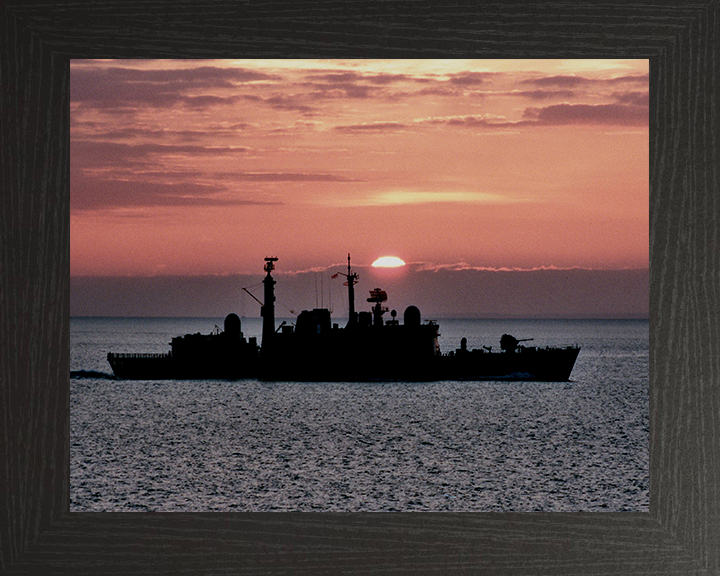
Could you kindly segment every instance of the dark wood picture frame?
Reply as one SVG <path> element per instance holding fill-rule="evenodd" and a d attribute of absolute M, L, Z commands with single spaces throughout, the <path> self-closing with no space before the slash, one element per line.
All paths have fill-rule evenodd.
<path fill-rule="evenodd" d="M 431 3 L 426 1 L 370 3 L 352 0 L 317 3 L 211 0 L 204 2 L 150 0 L 142 3 L 107 0 L 53 3 L 6 0 L 0 7 L 0 485 L 0 574 L 529 574 L 720 574 L 720 251 L 719 247 L 720 19 L 717 0 L 664 1 Z M 423 513 L 375 514 L 229 513 L 217 514 L 69 513 L 69 59 L 74 58 L 217 58 L 248 57 L 520 58 L 647 58 L 651 60 L 650 205 L 651 293 L 650 322 L 650 513 Z"/>

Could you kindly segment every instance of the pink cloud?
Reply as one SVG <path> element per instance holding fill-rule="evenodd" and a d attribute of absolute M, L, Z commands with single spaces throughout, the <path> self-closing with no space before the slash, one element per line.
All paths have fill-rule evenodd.
<path fill-rule="evenodd" d="M 250 205 L 280 204 L 276 202 L 262 202 L 245 197 L 231 198 L 218 198 L 217 194 L 228 191 L 222 186 L 202 184 L 189 181 L 177 183 L 150 180 L 146 177 L 134 179 L 122 180 L 103 178 L 88 177 L 80 173 L 71 173 L 71 210 L 78 211 L 117 208 L 171 206 Z"/>
<path fill-rule="evenodd" d="M 333 129 L 343 132 L 376 132 L 395 131 L 408 128 L 410 125 L 400 122 L 372 122 L 368 123 L 341 126 L 337 126 Z"/>
<path fill-rule="evenodd" d="M 527 108 L 524 112 L 523 117 L 543 125 L 592 124 L 631 125 L 648 125 L 648 107 L 622 104 L 602 104 L 598 105 L 576 104 L 559 104 L 542 108 Z"/>

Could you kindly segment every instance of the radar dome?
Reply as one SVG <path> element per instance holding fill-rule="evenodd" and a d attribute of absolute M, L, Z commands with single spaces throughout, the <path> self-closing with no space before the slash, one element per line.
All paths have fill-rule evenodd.
<path fill-rule="evenodd" d="M 404 312 L 404 324 L 410 326 L 419 326 L 421 323 L 421 317 L 420 310 L 415 306 L 410 305 L 406 308 Z"/>
<path fill-rule="evenodd" d="M 238 315 L 234 313 L 229 313 L 226 317 L 224 321 L 224 331 L 226 335 L 230 337 L 235 339 L 240 338 L 241 334 L 241 323 L 240 319 Z"/>

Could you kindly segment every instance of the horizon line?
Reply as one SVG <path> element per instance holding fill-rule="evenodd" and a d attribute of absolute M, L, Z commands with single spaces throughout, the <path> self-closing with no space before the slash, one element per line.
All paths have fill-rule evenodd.
<path fill-rule="evenodd" d="M 491 314 L 477 315 L 468 313 L 442 316 L 434 316 L 427 319 L 432 321 L 455 320 L 531 320 L 581 321 L 590 320 L 650 320 L 649 315 L 637 314 L 596 315 L 590 316 L 545 316 L 539 315 L 535 316 L 519 315 L 515 316 L 507 315 L 499 315 L 495 316 Z M 92 315 L 71 315 L 70 319 L 202 319 L 215 320 L 223 316 L 150 316 Z M 263 317 L 259 316 L 239 316 L 241 320 L 256 319 L 260 321 Z M 276 316 L 276 320 L 294 319 L 298 316 Z M 340 320 L 347 320 L 347 316 L 341 316 L 333 319 Z M 425 317 L 433 315 L 424 314 Z"/>
<path fill-rule="evenodd" d="M 460 272 L 468 271 L 487 272 L 516 272 L 520 273 L 535 272 L 565 272 L 569 271 L 604 272 L 649 271 L 650 266 L 640 267 L 593 268 L 578 266 L 567 267 L 541 266 L 530 268 L 502 267 L 462 266 L 458 264 L 452 264 L 421 268 L 414 268 L 414 272 L 437 272 L 441 271 Z M 162 274 L 158 273 L 142 274 L 70 274 L 70 278 L 141 278 L 145 279 L 156 278 L 228 278 L 236 276 L 264 276 L 264 271 L 254 272 L 204 273 L 194 274 Z M 296 275 L 313 273 L 326 272 L 338 267 L 346 267 L 348 264 L 334 264 L 326 267 L 317 267 L 299 270 L 282 271 L 277 269 L 272 272 L 277 275 Z M 372 265 L 366 265 L 360 264 L 353 267 L 372 269 Z"/>

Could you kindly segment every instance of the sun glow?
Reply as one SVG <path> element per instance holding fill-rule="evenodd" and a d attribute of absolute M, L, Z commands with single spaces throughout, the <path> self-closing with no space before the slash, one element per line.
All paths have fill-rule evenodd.
<path fill-rule="evenodd" d="M 372 263 L 372 267 L 389 267 L 391 268 L 405 266 L 405 262 L 401 259 L 397 257 L 391 256 L 385 256 L 379 258 Z"/>

